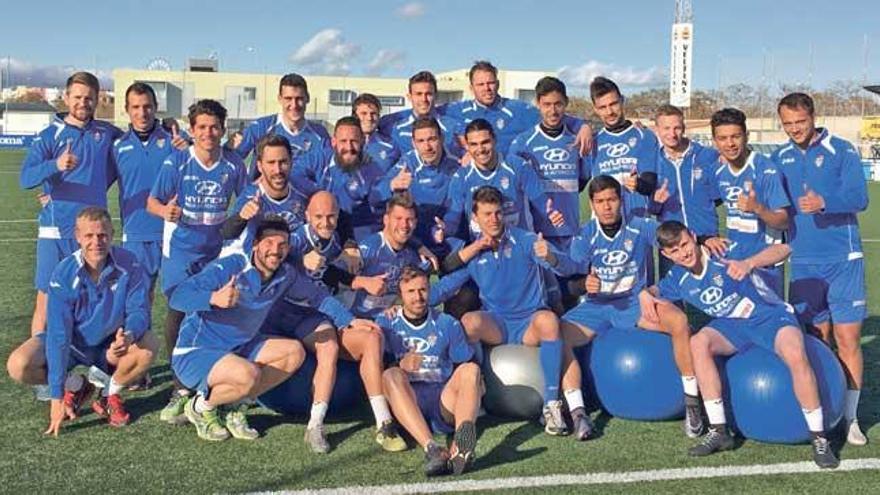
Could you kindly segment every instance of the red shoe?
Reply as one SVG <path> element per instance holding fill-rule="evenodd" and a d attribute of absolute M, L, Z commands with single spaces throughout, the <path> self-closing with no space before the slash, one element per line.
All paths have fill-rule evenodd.
<path fill-rule="evenodd" d="M 95 413 L 101 417 L 107 418 L 110 425 L 114 427 L 121 427 L 127 425 L 130 420 L 130 414 L 124 408 L 124 402 L 118 394 L 114 394 L 107 397 L 101 397 L 92 403 L 92 408 Z"/>
<path fill-rule="evenodd" d="M 91 395 L 95 388 L 91 383 L 84 379 L 83 384 L 78 391 L 74 392 L 66 390 L 63 396 L 63 403 L 65 407 L 71 410 L 77 415 L 82 406 Z"/>

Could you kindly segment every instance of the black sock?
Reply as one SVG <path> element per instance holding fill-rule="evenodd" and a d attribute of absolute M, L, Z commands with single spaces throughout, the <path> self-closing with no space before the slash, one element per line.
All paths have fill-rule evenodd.
<path fill-rule="evenodd" d="M 576 419 L 580 417 L 581 416 L 585 416 L 586 412 L 584 407 L 578 407 L 574 409 L 570 411 L 570 412 L 572 419 Z"/>
<path fill-rule="evenodd" d="M 688 407 L 697 407 L 699 408 L 701 406 L 701 402 L 698 396 L 688 395 L 690 394 L 685 394 L 685 406 Z"/>

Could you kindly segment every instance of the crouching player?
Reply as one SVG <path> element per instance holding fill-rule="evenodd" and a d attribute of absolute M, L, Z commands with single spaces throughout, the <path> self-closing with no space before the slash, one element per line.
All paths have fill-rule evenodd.
<path fill-rule="evenodd" d="M 29 339 L 11 354 L 8 363 L 9 374 L 16 381 L 32 385 L 48 383 L 51 400 L 50 423 L 45 433 L 57 435 L 64 419 L 74 419 L 81 405 L 89 398 L 95 388 L 80 375 L 67 372 L 76 365 L 96 366 L 112 376 L 100 398 L 92 404 L 93 410 L 101 416 L 107 418 L 111 426 L 123 426 L 129 422 L 130 417 L 119 394 L 123 388 L 139 379 L 150 368 L 158 345 L 149 330 L 148 292 L 149 282 L 142 267 L 133 254 L 121 248 L 111 247 L 112 225 L 109 214 L 102 207 L 86 207 L 79 212 L 75 221 L 75 236 L 80 249 L 60 262 L 49 281 L 47 331 Z"/>
<path fill-rule="evenodd" d="M 426 462 L 425 471 L 428 476 L 447 473 L 450 464 L 455 474 L 461 474 L 473 457 L 476 444 L 475 422 L 480 405 L 481 389 L 480 367 L 470 361 L 473 354 L 459 322 L 447 314 L 435 313 L 429 306 L 429 282 L 427 273 L 418 268 L 408 266 L 401 271 L 399 286 L 402 307 L 390 318 L 383 315 L 376 319 L 386 335 L 386 348 L 398 363 L 383 372 L 383 389 L 397 419 L 425 451 Z M 454 434 L 451 457 L 449 452 L 433 440 L 432 433 Z"/>
<path fill-rule="evenodd" d="M 720 376 L 714 358 L 718 356 L 730 356 L 750 345 L 756 345 L 776 353 L 790 369 L 795 395 L 801 407 L 811 436 L 814 462 L 821 468 L 835 468 L 840 463 L 831 449 L 824 430 L 823 415 L 815 376 L 805 352 L 803 335 L 791 307 L 781 300 L 755 271 L 767 267 L 771 267 L 788 257 L 791 251 L 788 245 L 772 245 L 744 260 L 712 259 L 706 249 L 698 246 L 694 237 L 682 223 L 668 220 L 657 229 L 657 241 L 663 254 L 676 264 L 666 277 L 643 293 L 643 302 L 658 299 L 683 300 L 714 318 L 691 339 L 691 348 L 696 374 L 710 426 L 701 443 L 691 448 L 689 453 L 694 456 L 703 456 L 734 448 L 734 437 L 727 429 Z M 642 317 L 650 321 L 658 319 L 651 304 L 642 304 Z"/>
<path fill-rule="evenodd" d="M 657 321 L 640 320 L 639 293 L 645 286 L 649 270 L 653 266 L 651 260 L 657 223 L 653 220 L 640 217 L 626 218 L 622 215 L 621 198 L 621 185 L 612 176 L 600 175 L 589 183 L 588 192 L 594 217 L 571 242 L 570 257 L 582 270 L 590 270 L 584 283 L 587 293 L 576 306 L 562 317 L 561 328 L 565 344 L 563 366 L 563 393 L 571 413 L 575 436 L 580 440 L 588 439 L 593 429 L 591 422 L 585 411 L 583 395 L 581 391 L 581 370 L 572 349 L 586 344 L 596 336 L 615 328 L 638 328 L 670 334 L 676 364 L 681 374 L 686 407 L 684 430 L 688 437 L 695 438 L 702 434 L 703 425 L 697 385 L 689 347 L 690 331 L 686 315 L 676 306 L 668 303 L 656 305 Z"/>
<path fill-rule="evenodd" d="M 186 314 L 172 356 L 172 369 L 184 386 L 199 391 L 195 398 L 186 400 L 183 411 L 187 419 L 196 426 L 199 438 L 213 441 L 225 440 L 230 434 L 236 438 L 252 440 L 260 435 L 247 424 L 246 410 L 251 400 L 285 380 L 299 368 L 305 357 L 303 346 L 295 340 L 261 335 L 258 331 L 275 301 L 294 286 L 317 307 L 330 316 L 341 328 L 357 322 L 327 291 L 317 286 L 300 269 L 284 262 L 289 252 L 289 226 L 283 218 L 270 216 L 262 220 L 257 227 L 251 252 L 241 252 L 218 258 L 198 274 L 182 282 L 175 290 L 169 302 L 170 306 Z M 216 408 L 222 405 L 234 405 L 225 417 L 225 427 L 220 421 Z"/>

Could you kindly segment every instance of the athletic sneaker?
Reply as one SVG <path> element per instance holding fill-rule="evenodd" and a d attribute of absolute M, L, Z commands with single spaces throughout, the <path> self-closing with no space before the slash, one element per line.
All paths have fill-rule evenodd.
<path fill-rule="evenodd" d="M 846 440 L 848 444 L 856 446 L 862 446 L 867 444 L 868 440 L 867 438 L 861 430 L 857 419 L 852 419 L 847 426 L 847 435 Z"/>
<path fill-rule="evenodd" d="M 91 395 L 96 388 L 91 383 L 83 379 L 83 383 L 79 390 L 75 392 L 67 390 L 65 390 L 62 400 L 64 405 L 76 414 L 77 414 L 82 406 Z"/>
<path fill-rule="evenodd" d="M 577 408 L 572 414 L 572 428 L 575 438 L 580 441 L 585 441 L 592 437 L 595 427 L 590 417 L 583 408 Z"/>
<path fill-rule="evenodd" d="M 322 454 L 330 451 L 330 446 L 325 437 L 323 424 L 320 424 L 315 427 L 306 429 L 304 437 L 304 441 L 308 444 L 314 454 L 315 453 Z"/>
<path fill-rule="evenodd" d="M 813 459 L 817 466 L 821 468 L 835 468 L 839 466 L 839 460 L 832 451 L 829 442 L 825 436 L 817 436 L 813 438 L 811 443 L 813 455 Z"/>
<path fill-rule="evenodd" d="M 386 420 L 377 430 L 375 438 L 376 442 L 380 444 L 385 451 L 394 452 L 400 452 L 406 450 L 407 446 L 403 438 L 399 435 L 396 423 L 392 420 Z"/>
<path fill-rule="evenodd" d="M 184 406 L 184 413 L 186 418 L 196 427 L 199 438 L 210 441 L 219 441 L 226 440 L 229 436 L 229 432 L 221 423 L 216 409 L 208 410 L 201 414 L 195 411 L 195 399 L 191 400 L 186 400 Z"/>
<path fill-rule="evenodd" d="M 545 428 L 545 433 L 556 436 L 561 436 L 568 435 L 569 431 L 563 416 L 563 404 L 561 400 L 556 400 L 548 402 L 544 407 L 542 416 Z"/>
<path fill-rule="evenodd" d="M 699 438 L 703 433 L 705 428 L 702 416 L 701 406 L 688 404 L 685 409 L 686 413 L 683 424 L 683 430 L 688 438 Z"/>
<path fill-rule="evenodd" d="M 462 474 L 469 463 L 473 461 L 477 439 L 475 424 L 470 421 L 464 421 L 456 430 L 454 434 L 454 442 L 456 449 L 455 454 L 452 455 L 450 461 L 454 475 L 458 475 Z"/>
<path fill-rule="evenodd" d="M 706 456 L 717 452 L 734 449 L 735 445 L 735 438 L 727 431 L 726 427 L 722 428 L 718 428 L 710 427 L 700 443 L 689 449 L 688 453 L 692 456 Z"/>
<path fill-rule="evenodd" d="M 432 441 L 432 442 L 428 444 L 425 454 L 425 464 L 424 471 L 427 476 L 435 476 L 449 473 L 449 452 L 443 447 Z"/>
<path fill-rule="evenodd" d="M 230 408 L 226 414 L 225 419 L 225 424 L 226 428 L 233 438 L 243 440 L 255 440 L 260 436 L 258 431 L 249 426 L 246 413 L 248 408 L 248 404 L 242 404 Z"/>
<path fill-rule="evenodd" d="M 99 416 L 103 418 L 107 418 L 110 426 L 117 427 L 121 427 L 127 425 L 130 420 L 130 414 L 124 409 L 124 402 L 118 394 L 114 394 L 107 397 L 102 396 L 93 402 L 91 406 L 94 412 Z"/>
<path fill-rule="evenodd" d="M 187 423 L 187 419 L 184 413 L 184 408 L 189 399 L 189 395 L 181 395 L 178 390 L 173 390 L 168 404 L 160 411 L 160 420 L 173 425 L 182 425 Z"/>

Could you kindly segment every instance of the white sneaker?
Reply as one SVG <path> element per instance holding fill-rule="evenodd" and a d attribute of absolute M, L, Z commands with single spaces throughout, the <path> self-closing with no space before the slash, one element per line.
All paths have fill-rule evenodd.
<path fill-rule="evenodd" d="M 861 430 L 857 419 L 854 419 L 849 422 L 847 429 L 847 443 L 851 445 L 858 446 L 862 446 L 867 444 L 868 440 Z"/>

